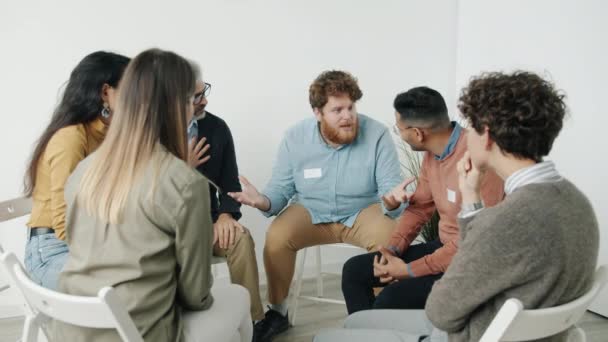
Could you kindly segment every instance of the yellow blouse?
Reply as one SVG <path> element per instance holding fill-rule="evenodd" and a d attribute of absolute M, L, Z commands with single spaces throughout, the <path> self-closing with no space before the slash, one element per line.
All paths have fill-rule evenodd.
<path fill-rule="evenodd" d="M 107 131 L 107 127 L 100 118 L 89 123 L 67 126 L 57 131 L 50 139 L 39 161 L 36 177 L 36 183 L 32 196 L 33 204 L 31 216 L 27 225 L 31 228 L 36 227 L 46 227 L 53 228 L 58 239 L 65 240 L 65 218 L 66 204 L 64 198 L 64 187 L 68 178 L 79 162 L 98 148 L 105 137 Z"/>

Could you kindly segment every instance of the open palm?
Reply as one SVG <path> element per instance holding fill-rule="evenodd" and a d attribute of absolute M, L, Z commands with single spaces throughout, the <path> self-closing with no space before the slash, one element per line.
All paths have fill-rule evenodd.
<path fill-rule="evenodd" d="M 242 192 L 231 192 L 227 194 L 240 203 L 253 207 L 258 208 L 262 208 L 264 198 L 259 192 L 256 187 L 249 182 L 248 179 L 243 176 L 239 176 L 239 180 L 242 185 Z"/>

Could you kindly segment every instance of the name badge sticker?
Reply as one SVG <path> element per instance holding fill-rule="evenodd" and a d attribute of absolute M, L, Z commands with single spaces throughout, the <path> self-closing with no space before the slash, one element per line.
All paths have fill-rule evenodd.
<path fill-rule="evenodd" d="M 456 203 L 456 192 L 450 189 L 447 189 L 447 197 L 448 201 L 453 202 L 451 203 Z"/>
<path fill-rule="evenodd" d="M 322 177 L 322 169 L 320 168 L 315 168 L 313 169 L 305 169 L 304 172 L 304 178 L 307 179 L 318 178 Z"/>

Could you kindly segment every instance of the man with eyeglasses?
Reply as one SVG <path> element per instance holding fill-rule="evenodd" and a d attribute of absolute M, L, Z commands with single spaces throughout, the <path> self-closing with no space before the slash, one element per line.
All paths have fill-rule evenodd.
<path fill-rule="evenodd" d="M 261 320 L 264 316 L 259 290 L 259 283 L 257 263 L 253 240 L 249 231 L 238 222 L 242 215 L 240 210 L 241 204 L 229 196 L 226 192 L 241 191 L 234 144 L 230 129 L 224 120 L 206 111 L 211 84 L 203 82 L 198 64 L 192 63 L 195 70 L 197 79 L 194 100 L 194 116 L 188 128 L 189 146 L 188 157 L 190 165 L 195 168 L 209 179 L 211 184 L 210 189 L 211 206 L 214 234 L 214 256 L 226 257 L 231 281 L 244 287 L 249 291 L 251 300 L 251 316 L 254 321 Z"/>
<path fill-rule="evenodd" d="M 442 277 L 458 249 L 459 231 L 457 216 L 461 209 L 462 198 L 458 184 L 457 163 L 465 153 L 467 131 L 456 122 L 450 122 L 445 102 L 439 91 L 426 87 L 416 87 L 398 95 L 394 101 L 396 129 L 401 138 L 411 146 L 412 150 L 425 152 L 419 174 L 417 188 L 406 200 L 409 204 L 401 216 L 398 224 L 390 239 L 379 252 L 356 256 L 348 260 L 343 267 L 342 288 L 349 314 L 364 310 L 377 309 L 423 309 L 434 282 Z M 492 206 L 501 201 L 504 195 L 502 180 L 494 173 L 487 173 L 480 189 L 485 206 Z M 430 220 L 436 210 L 439 214 L 439 239 L 418 244 L 412 244 L 418 235 L 422 226 Z M 384 287 L 376 297 L 374 291 L 375 287 Z"/>

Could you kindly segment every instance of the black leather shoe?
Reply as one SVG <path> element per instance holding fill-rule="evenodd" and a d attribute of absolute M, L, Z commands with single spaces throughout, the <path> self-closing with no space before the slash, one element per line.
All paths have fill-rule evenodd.
<path fill-rule="evenodd" d="M 253 342 L 271 342 L 274 337 L 279 334 L 286 331 L 289 327 L 289 323 L 288 314 L 284 316 L 277 311 L 269 308 L 265 314 L 265 318 L 259 322 L 254 326 L 253 338 Z"/>

